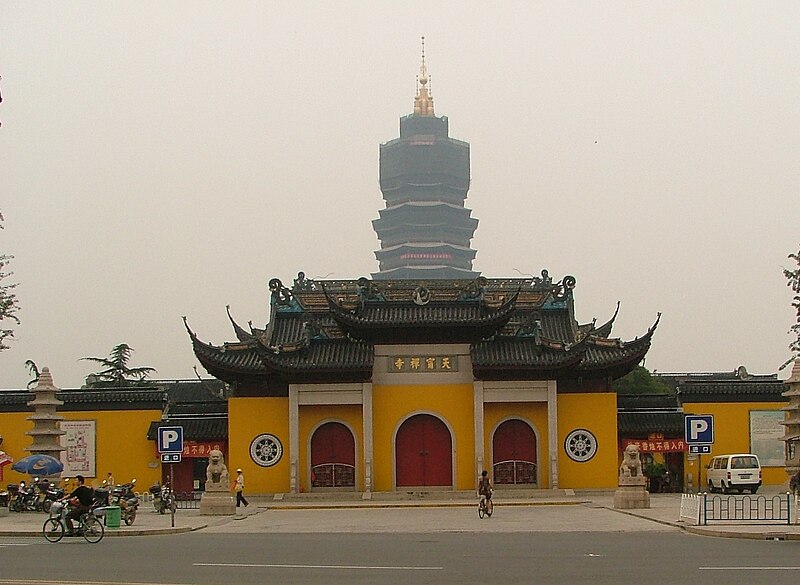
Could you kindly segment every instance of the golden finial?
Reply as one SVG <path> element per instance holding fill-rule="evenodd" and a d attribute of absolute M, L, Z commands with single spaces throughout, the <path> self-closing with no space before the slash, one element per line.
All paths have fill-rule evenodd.
<path fill-rule="evenodd" d="M 430 94 L 428 85 L 429 81 L 425 59 L 425 37 L 421 36 L 422 50 L 422 58 L 419 76 L 417 78 L 418 85 L 414 103 L 414 114 L 424 116 L 434 116 L 434 105 L 433 98 Z"/>

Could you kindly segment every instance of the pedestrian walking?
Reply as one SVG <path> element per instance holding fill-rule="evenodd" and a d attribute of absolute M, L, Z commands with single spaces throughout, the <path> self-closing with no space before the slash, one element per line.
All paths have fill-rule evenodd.
<path fill-rule="evenodd" d="M 246 508 L 249 504 L 245 497 L 243 493 L 244 487 L 244 478 L 243 473 L 241 468 L 237 468 L 237 477 L 235 481 L 234 487 L 236 494 L 236 505 L 237 509 L 242 503 Z"/>

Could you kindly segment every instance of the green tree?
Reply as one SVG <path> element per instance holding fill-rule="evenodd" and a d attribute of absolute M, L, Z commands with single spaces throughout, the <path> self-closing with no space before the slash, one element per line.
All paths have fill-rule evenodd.
<path fill-rule="evenodd" d="M 39 379 L 40 375 L 40 371 L 37 365 L 34 361 L 30 360 L 25 360 L 25 366 L 28 370 L 32 378 L 27 384 L 27 388 L 29 389 L 35 386 Z"/>
<path fill-rule="evenodd" d="M 779 369 L 783 369 L 800 357 L 800 248 L 796 254 L 789 254 L 788 258 L 794 260 L 796 266 L 792 269 L 783 269 L 784 274 L 787 279 L 787 284 L 793 291 L 792 305 L 796 310 L 796 322 L 789 328 L 789 333 L 794 335 L 795 339 L 790 342 L 789 347 L 791 356 Z"/>
<path fill-rule="evenodd" d="M 131 347 L 124 343 L 113 347 L 108 358 L 86 357 L 80 359 L 99 363 L 105 368 L 100 371 L 87 376 L 87 386 L 121 386 L 141 384 L 147 379 L 150 374 L 156 372 L 155 368 L 147 367 L 129 367 L 129 362 L 134 351 Z"/>
<path fill-rule="evenodd" d="M 7 271 L 8 265 L 13 256 L 0 254 L 0 351 L 8 349 L 7 341 L 13 338 L 13 325 L 18 325 L 20 322 L 16 314 L 19 309 L 17 298 L 13 291 L 17 284 L 4 281 L 14 273 Z M 0 229 L 3 229 L 3 216 L 0 212 Z"/>
<path fill-rule="evenodd" d="M 643 366 L 637 366 L 636 368 L 621 378 L 615 380 L 612 384 L 612 389 L 619 394 L 644 394 L 671 393 L 672 389 L 667 385 L 652 376 L 652 374 Z"/>

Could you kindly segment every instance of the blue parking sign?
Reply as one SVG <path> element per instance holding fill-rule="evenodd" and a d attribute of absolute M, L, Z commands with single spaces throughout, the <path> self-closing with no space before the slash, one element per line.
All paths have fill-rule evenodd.
<path fill-rule="evenodd" d="M 704 444 L 709 445 L 714 443 L 713 415 L 685 415 L 685 440 L 688 445 L 695 445 Z"/>
<path fill-rule="evenodd" d="M 183 451 L 183 428 L 180 426 L 175 426 L 171 427 L 158 427 L 158 449 L 159 453 L 179 453 Z"/>

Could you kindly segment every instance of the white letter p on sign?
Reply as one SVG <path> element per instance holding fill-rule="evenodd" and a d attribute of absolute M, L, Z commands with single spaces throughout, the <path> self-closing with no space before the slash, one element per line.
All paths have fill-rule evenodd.
<path fill-rule="evenodd" d="M 171 444 L 175 443 L 178 439 L 178 432 L 174 430 L 165 430 L 162 437 L 163 447 L 168 450 Z"/>
<path fill-rule="evenodd" d="M 708 430 L 709 426 L 707 421 L 702 419 L 694 419 L 690 421 L 690 440 L 697 440 L 700 435 Z"/>

